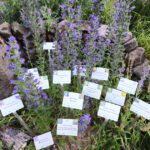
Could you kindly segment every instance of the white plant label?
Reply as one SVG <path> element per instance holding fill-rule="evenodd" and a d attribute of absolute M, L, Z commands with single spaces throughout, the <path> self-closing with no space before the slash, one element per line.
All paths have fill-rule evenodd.
<path fill-rule="evenodd" d="M 63 102 L 62 106 L 65 107 L 76 109 L 82 110 L 83 106 L 84 96 L 83 95 L 78 93 L 70 92 L 65 91 L 64 93 Z"/>
<path fill-rule="evenodd" d="M 71 71 L 69 70 L 57 70 L 59 71 L 54 71 L 53 74 L 53 84 L 62 84 L 60 85 L 66 84 L 70 84 L 71 82 Z"/>
<path fill-rule="evenodd" d="M 36 150 L 39 150 L 50 146 L 54 144 L 53 138 L 52 137 L 51 132 L 46 132 L 48 133 L 45 133 L 41 135 L 34 137 L 34 143 Z"/>
<path fill-rule="evenodd" d="M 49 89 L 49 83 L 48 76 L 40 76 L 38 79 L 39 84 L 38 82 L 37 87 L 43 89 L 41 90 Z"/>
<path fill-rule="evenodd" d="M 101 100 L 98 112 L 98 116 L 102 117 L 108 120 L 112 120 L 117 122 L 119 117 L 121 106 L 116 105 L 108 102 L 102 101 Z"/>
<path fill-rule="evenodd" d="M 119 82 L 118 86 L 117 90 L 118 89 L 127 93 L 134 95 L 136 91 L 138 84 L 139 83 L 125 78 L 121 78 Z"/>
<path fill-rule="evenodd" d="M 126 93 L 125 92 L 114 89 L 109 88 L 106 95 L 105 100 L 112 103 L 122 106 L 124 106 L 125 101 L 126 97 Z"/>
<path fill-rule="evenodd" d="M 77 136 L 78 134 L 78 120 L 76 119 L 58 119 L 57 126 L 57 135 L 73 136 Z"/>
<path fill-rule="evenodd" d="M 73 75 L 76 76 L 78 75 L 84 77 L 86 76 L 86 66 L 84 65 L 76 65 L 75 67 L 74 65 L 73 71 Z"/>
<path fill-rule="evenodd" d="M 149 120 L 150 120 L 150 104 L 147 103 L 137 98 L 136 98 L 131 106 L 130 110 L 135 113 L 139 116 L 141 116 Z"/>
<path fill-rule="evenodd" d="M 52 50 L 56 49 L 56 47 L 55 42 L 44 42 L 43 46 L 43 50 Z"/>
<path fill-rule="evenodd" d="M 101 80 L 106 80 L 104 81 L 108 80 L 109 74 L 109 69 L 98 67 L 94 67 L 92 71 L 92 76 L 91 77 L 92 79 Z"/>
<path fill-rule="evenodd" d="M 92 98 L 98 99 L 99 100 L 101 96 L 101 91 L 102 93 L 103 86 L 92 82 L 85 81 L 84 84 L 82 92 L 83 95 L 88 96 Z"/>
<path fill-rule="evenodd" d="M 30 68 L 32 69 L 28 69 L 24 76 L 24 78 L 31 74 L 33 77 L 35 79 L 39 77 L 39 73 L 37 68 Z"/>
<path fill-rule="evenodd" d="M 21 97 L 20 98 L 19 94 L 16 94 L 12 96 L 7 98 L 0 101 L 0 109 L 3 116 L 6 116 L 17 111 L 18 110 L 22 109 L 24 106 L 22 102 Z"/>

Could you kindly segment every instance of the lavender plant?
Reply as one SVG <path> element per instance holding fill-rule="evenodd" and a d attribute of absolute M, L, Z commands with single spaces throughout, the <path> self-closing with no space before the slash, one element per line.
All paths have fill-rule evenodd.
<path fill-rule="evenodd" d="M 37 109 L 42 107 L 45 105 L 50 105 L 51 98 L 48 98 L 47 94 L 43 92 L 41 88 L 37 88 L 37 86 L 39 83 L 38 79 L 35 79 L 32 75 L 32 74 L 27 75 L 25 74 L 27 70 L 26 68 L 22 67 L 23 62 L 24 64 L 24 59 L 22 58 L 20 58 L 19 46 L 15 38 L 16 37 L 11 36 L 9 39 L 9 44 L 7 48 L 6 56 L 10 61 L 11 62 L 8 69 L 10 70 L 10 74 L 11 74 L 15 75 L 16 79 L 17 80 L 11 80 L 11 84 L 15 85 L 14 86 L 14 90 L 12 94 L 20 93 L 18 94 L 20 94 L 22 98 L 26 100 L 26 102 L 25 102 L 28 108 L 33 109 L 31 108 Z"/>
<path fill-rule="evenodd" d="M 39 70 L 42 74 L 44 73 L 45 65 L 45 59 L 42 54 L 42 47 L 46 30 L 45 29 L 45 22 L 44 22 L 42 13 L 41 8 L 39 1 L 29 0 L 25 1 L 24 0 L 22 4 L 23 6 L 20 12 L 21 14 L 21 19 L 25 27 L 29 28 L 31 30 L 34 40 L 35 54 L 35 58 L 36 62 L 35 66 L 37 66 Z M 29 55 L 30 55 L 33 53 L 29 51 Z M 32 56 L 28 56 L 30 57 Z"/>
<path fill-rule="evenodd" d="M 66 26 L 65 30 L 60 33 L 59 36 L 61 38 L 58 38 L 58 47 L 57 56 L 54 60 L 55 68 L 60 69 L 72 69 L 73 67 L 74 66 L 80 63 L 80 61 L 78 58 L 78 52 L 80 49 L 80 45 L 82 37 L 81 31 L 81 23 L 80 25 L 81 19 L 81 8 L 80 6 L 74 6 L 74 5 L 74 1 L 69 1 L 65 4 L 61 5 L 62 11 L 62 19 L 64 19 L 67 21 L 63 22 L 67 25 Z M 74 9 L 73 6 L 75 7 Z"/>
<path fill-rule="evenodd" d="M 108 32 L 109 30 L 108 35 L 107 37 L 109 42 L 109 46 L 106 51 L 107 53 L 107 59 L 105 63 L 110 69 L 111 71 L 111 75 L 115 78 L 113 79 L 123 76 L 123 75 L 125 69 L 124 58 L 124 52 L 125 50 L 122 43 L 129 29 L 130 22 L 131 16 L 131 11 L 133 10 L 132 3 L 134 1 L 121 0 L 123 1 L 117 0 L 114 3 L 113 13 L 111 16 L 110 25 L 109 23 Z"/>

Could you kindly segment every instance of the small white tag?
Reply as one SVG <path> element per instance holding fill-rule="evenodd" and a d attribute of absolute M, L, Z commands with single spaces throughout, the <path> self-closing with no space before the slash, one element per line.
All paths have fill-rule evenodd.
<path fill-rule="evenodd" d="M 94 67 L 92 71 L 92 76 L 91 77 L 92 79 L 101 80 L 106 80 L 104 81 L 108 80 L 109 74 L 109 69 L 98 67 Z"/>
<path fill-rule="evenodd" d="M 52 50 L 56 49 L 56 47 L 55 42 L 44 42 L 43 46 L 43 50 Z"/>
<path fill-rule="evenodd" d="M 37 68 L 30 68 L 32 69 L 28 69 L 23 78 L 27 77 L 29 74 L 32 74 L 33 78 L 35 79 L 39 77 L 39 73 Z"/>
<path fill-rule="evenodd" d="M 87 76 L 86 75 L 86 66 L 84 65 L 76 65 L 75 67 L 74 65 L 73 72 L 74 77 L 75 76 L 79 75 L 83 77 Z"/>
<path fill-rule="evenodd" d="M 104 117 L 104 118 L 109 120 L 109 119 L 117 122 L 118 120 L 121 107 L 121 106 L 116 105 L 108 102 L 102 101 L 101 100 L 98 112 L 98 116 L 103 117 Z"/>
<path fill-rule="evenodd" d="M 41 76 L 38 78 L 39 84 L 37 86 L 38 88 L 42 88 L 42 90 L 49 89 L 49 83 L 48 76 Z"/>
<path fill-rule="evenodd" d="M 119 82 L 118 86 L 117 90 L 118 89 L 127 93 L 134 95 L 136 91 L 138 84 L 139 83 L 125 78 L 121 78 Z"/>
<path fill-rule="evenodd" d="M 149 120 L 150 120 L 150 104 L 147 103 L 137 98 L 136 98 L 132 105 L 131 106 L 130 110 L 138 115 L 143 117 Z"/>
<path fill-rule="evenodd" d="M 57 126 L 57 135 L 73 136 L 77 136 L 78 134 L 78 120 L 76 119 L 58 119 Z"/>
<path fill-rule="evenodd" d="M 69 70 L 57 70 L 59 71 L 54 71 L 53 76 L 53 84 L 62 84 L 60 85 L 66 84 L 70 84 L 71 82 L 71 71 Z"/>
<path fill-rule="evenodd" d="M 106 95 L 105 100 L 112 103 L 122 106 L 124 106 L 125 101 L 126 97 L 126 93 L 118 90 L 109 88 Z"/>
<path fill-rule="evenodd" d="M 63 102 L 62 106 L 65 107 L 76 109 L 82 110 L 83 106 L 84 96 L 83 95 L 78 93 L 70 92 L 65 91 L 64 93 Z"/>
<path fill-rule="evenodd" d="M 92 98 L 98 99 L 99 101 L 100 98 L 103 87 L 103 86 L 98 84 L 86 81 L 85 80 L 82 92 L 82 94 L 88 96 Z"/>
<path fill-rule="evenodd" d="M 0 101 L 0 109 L 3 116 L 6 116 L 17 111 L 18 110 L 22 109 L 24 106 L 22 102 L 21 97 L 20 98 L 19 94 L 16 94 L 12 96 L 7 98 Z"/>
<path fill-rule="evenodd" d="M 51 132 L 47 132 L 47 133 L 34 137 L 34 142 L 36 149 L 37 150 L 39 150 L 45 148 L 54 144 L 53 138 L 52 137 Z"/>

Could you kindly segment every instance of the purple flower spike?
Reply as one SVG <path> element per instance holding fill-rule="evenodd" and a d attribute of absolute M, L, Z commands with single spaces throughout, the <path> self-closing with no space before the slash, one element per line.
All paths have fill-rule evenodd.
<path fill-rule="evenodd" d="M 91 115 L 90 114 L 86 114 L 84 115 L 80 118 L 79 125 L 79 131 L 80 133 L 84 133 L 87 129 L 88 125 L 90 125 L 91 121 Z"/>

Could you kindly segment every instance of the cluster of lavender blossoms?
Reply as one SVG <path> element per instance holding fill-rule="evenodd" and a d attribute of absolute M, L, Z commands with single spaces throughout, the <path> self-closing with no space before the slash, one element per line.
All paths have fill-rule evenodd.
<path fill-rule="evenodd" d="M 103 0 L 92 0 L 92 3 L 91 8 L 94 15 L 101 17 L 101 14 L 104 10 L 104 4 Z"/>
<path fill-rule="evenodd" d="M 90 124 L 91 122 L 91 115 L 90 114 L 86 114 L 84 115 L 80 118 L 79 125 L 79 133 L 81 133 L 81 134 L 85 132 Z"/>
<path fill-rule="evenodd" d="M 82 39 L 81 24 L 81 6 L 74 6 L 74 2 L 73 0 L 71 1 L 66 2 L 68 3 L 63 4 L 60 6 L 62 10 L 62 19 L 64 20 L 61 24 L 65 26 L 65 29 L 59 33 L 58 42 L 58 49 L 56 53 L 57 53 L 55 58 L 53 58 L 54 66 L 55 69 L 72 69 L 74 65 L 81 64 L 81 63 L 79 59 L 79 53 Z"/>
<path fill-rule="evenodd" d="M 15 38 L 16 37 L 11 36 L 9 39 L 9 44 L 6 51 L 6 58 L 10 60 L 10 64 L 8 69 L 10 70 L 10 74 L 14 76 L 16 80 L 11 80 L 10 83 L 14 85 L 14 89 L 12 94 L 14 94 L 18 93 L 21 95 L 22 99 L 24 99 L 26 100 L 25 104 L 26 102 L 27 107 L 31 109 L 31 108 L 38 109 L 43 107 L 44 106 L 49 106 L 51 103 L 51 98 L 49 98 L 45 92 L 43 92 L 41 88 L 37 88 L 37 86 L 35 85 L 39 84 L 39 83 L 38 79 L 35 79 L 32 74 L 30 74 L 26 75 L 27 71 L 27 69 L 21 66 L 24 62 L 24 60 L 25 59 L 21 58 L 20 59 L 19 46 Z"/>
<path fill-rule="evenodd" d="M 110 68 L 111 72 L 113 76 L 119 77 L 123 76 L 125 70 L 124 57 L 124 52 L 125 50 L 123 45 L 124 39 L 127 35 L 127 33 L 129 30 L 130 21 L 131 17 L 131 11 L 135 8 L 131 6 L 133 1 L 123 0 L 115 0 L 114 3 L 113 14 L 112 12 L 110 23 L 108 29 L 108 35 L 107 37 L 109 40 L 110 41 L 107 54 L 107 58 L 106 63 Z"/>

